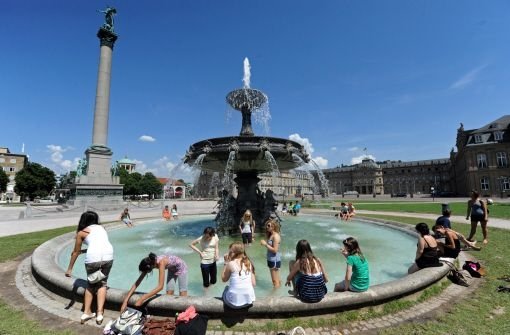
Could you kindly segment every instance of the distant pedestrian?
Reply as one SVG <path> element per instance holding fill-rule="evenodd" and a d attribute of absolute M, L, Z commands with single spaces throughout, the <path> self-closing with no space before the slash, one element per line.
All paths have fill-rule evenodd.
<path fill-rule="evenodd" d="M 470 219 L 471 223 L 471 228 L 470 233 L 467 239 L 472 242 L 476 232 L 478 223 L 479 221 L 482 228 L 483 239 L 483 243 L 486 244 L 488 243 L 488 232 L 487 228 L 488 218 L 488 213 L 487 206 L 483 200 L 481 199 L 479 193 L 474 190 L 471 193 L 471 198 L 468 202 L 466 220 Z"/>

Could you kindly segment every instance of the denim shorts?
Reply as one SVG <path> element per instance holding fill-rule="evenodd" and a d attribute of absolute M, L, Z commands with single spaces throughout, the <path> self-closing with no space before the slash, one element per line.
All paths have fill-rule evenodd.
<path fill-rule="evenodd" d="M 268 259 L 267 264 L 267 266 L 271 269 L 280 269 L 281 267 L 281 261 L 269 261 Z"/>

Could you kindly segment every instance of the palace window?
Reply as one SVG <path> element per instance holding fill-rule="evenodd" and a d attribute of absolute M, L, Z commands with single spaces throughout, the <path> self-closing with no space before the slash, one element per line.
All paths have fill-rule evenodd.
<path fill-rule="evenodd" d="M 481 186 L 481 190 L 489 190 L 489 179 L 486 177 L 482 177 L 480 180 Z"/>
<path fill-rule="evenodd" d="M 505 192 L 506 191 L 510 190 L 510 179 L 508 178 L 502 178 L 502 188 Z"/>
<path fill-rule="evenodd" d="M 14 163 L 16 163 L 16 159 L 14 158 L 12 159 L 10 159 L 10 163 L 16 164 Z"/>
<path fill-rule="evenodd" d="M 505 152 L 497 152 L 496 154 L 497 162 L 497 166 L 500 167 L 508 167 L 508 163 L 507 156 Z"/>
<path fill-rule="evenodd" d="M 487 159 L 486 154 L 482 154 L 484 153 L 480 154 L 477 154 L 477 164 L 478 168 L 486 168 L 487 166 Z"/>
<path fill-rule="evenodd" d="M 482 136 L 480 135 L 475 135 L 475 143 L 482 143 Z"/>
<path fill-rule="evenodd" d="M 495 132 L 494 134 L 494 138 L 496 141 L 503 140 L 503 132 Z"/>

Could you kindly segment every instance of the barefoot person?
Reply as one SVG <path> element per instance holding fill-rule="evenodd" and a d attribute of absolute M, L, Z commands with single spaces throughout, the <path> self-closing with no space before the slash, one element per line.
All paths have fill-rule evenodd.
<path fill-rule="evenodd" d="M 203 282 L 203 287 L 207 289 L 210 285 L 214 285 L 217 281 L 217 267 L 216 262 L 219 258 L 219 239 L 214 228 L 212 227 L 206 227 L 203 232 L 203 235 L 191 242 L 189 246 L 200 255 L 200 265 Z"/>
<path fill-rule="evenodd" d="M 473 242 L 473 238 L 476 233 L 478 223 L 479 221 L 482 228 L 483 239 L 483 243 L 486 244 L 488 243 L 488 233 L 487 229 L 488 215 L 487 206 L 484 201 L 480 197 L 477 191 L 473 190 L 471 193 L 471 198 L 468 202 L 466 220 L 470 220 L 471 224 L 471 228 L 470 233 L 467 239 Z"/>
<path fill-rule="evenodd" d="M 234 242 L 229 247 L 229 252 L 224 255 L 224 267 L 221 277 L 223 282 L 229 282 L 224 291 L 222 297 L 225 304 L 229 307 L 235 309 L 243 308 L 251 306 L 255 300 L 255 294 L 254 287 L 256 284 L 255 273 L 255 269 L 251 261 L 245 251 L 245 245 L 240 242 Z"/>
<path fill-rule="evenodd" d="M 266 247 L 267 251 L 266 258 L 267 256 L 267 264 L 269 268 L 272 281 L 274 288 L 279 288 L 281 284 L 280 281 L 280 275 L 279 270 L 281 266 L 281 255 L 279 250 L 280 246 L 281 239 L 280 234 L 280 225 L 275 219 L 271 219 L 266 222 L 266 236 L 267 240 L 261 240 L 260 243 L 262 246 Z"/>
<path fill-rule="evenodd" d="M 415 259 L 415 263 L 407 270 L 409 274 L 413 273 L 427 267 L 434 267 L 443 265 L 439 261 L 438 245 L 434 237 L 433 238 L 430 234 L 429 228 L 426 223 L 419 223 L 414 227 L 419 234 Z"/>
<path fill-rule="evenodd" d="M 343 241 L 343 247 L 341 250 L 342 255 L 346 258 L 347 267 L 344 280 L 342 282 L 335 284 L 334 292 L 350 291 L 357 292 L 362 292 L 367 290 L 370 282 L 369 277 L 369 265 L 359 246 L 358 241 L 352 237 L 349 237 Z"/>
<path fill-rule="evenodd" d="M 179 296 L 187 296 L 187 274 L 188 272 L 186 264 L 181 258 L 173 255 L 162 255 L 158 256 L 151 252 L 148 256 L 142 259 L 139 265 L 140 276 L 132 286 L 124 300 L 121 309 L 121 313 L 127 308 L 129 299 L 144 279 L 156 268 L 158 269 L 158 285 L 151 291 L 142 295 L 133 306 L 140 307 L 146 301 L 160 292 L 164 288 L 165 272 L 167 272 L 167 294 L 172 295 L 174 294 L 176 282 L 178 283 L 179 291 Z"/>
<path fill-rule="evenodd" d="M 168 221 L 171 220 L 171 214 L 169 208 L 169 207 L 170 206 L 166 205 L 163 210 L 162 212 L 162 216 L 164 220 Z"/>
<path fill-rule="evenodd" d="M 442 257 L 453 258 L 457 258 L 461 250 L 460 240 L 455 232 L 446 228 L 441 225 L 437 225 L 433 227 L 434 233 L 438 233 L 445 237 L 445 243 L 439 242 L 438 243 L 439 250 Z"/>
<path fill-rule="evenodd" d="M 107 281 L 113 262 L 113 248 L 108 238 L 107 232 L 99 223 L 99 219 L 98 214 L 92 211 L 87 211 L 81 215 L 78 225 L 75 240 L 75 244 L 65 276 L 70 277 L 76 260 L 80 254 L 86 253 L 85 260 L 85 267 L 87 275 L 87 285 L 84 296 L 84 309 L 80 320 L 82 324 L 96 316 L 96 322 L 99 326 L 103 320 L 104 306 L 106 298 Z M 93 283 L 89 281 L 89 276 L 99 270 L 105 277 L 98 281 Z M 96 313 L 92 312 L 91 307 L 94 294 L 96 294 L 97 308 Z M 81 249 L 83 243 L 88 244 L 88 249 Z"/>
<path fill-rule="evenodd" d="M 239 227 L 242 238 L 242 240 L 245 246 L 250 246 L 252 242 L 253 238 L 253 236 L 255 233 L 255 221 L 253 218 L 250 209 L 246 210 L 242 218 L 241 218 Z"/>
<path fill-rule="evenodd" d="M 328 277 L 324 268 L 319 258 L 315 257 L 313 253 L 310 245 L 307 240 L 300 240 L 296 246 L 296 255 L 295 260 L 289 262 L 289 274 L 287 277 L 285 285 L 290 287 L 292 284 L 292 289 L 291 293 L 297 297 L 302 301 L 312 303 L 321 301 L 327 292 L 326 284 L 328 281 Z"/>
<path fill-rule="evenodd" d="M 128 208 L 125 208 L 123 212 L 122 212 L 120 216 L 120 220 L 130 228 L 134 226 L 133 225 L 132 221 L 130 217 L 129 210 Z"/>

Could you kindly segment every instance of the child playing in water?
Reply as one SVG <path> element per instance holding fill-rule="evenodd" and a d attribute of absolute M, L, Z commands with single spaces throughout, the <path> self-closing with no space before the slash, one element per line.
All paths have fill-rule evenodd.
<path fill-rule="evenodd" d="M 120 216 L 120 220 L 126 224 L 129 228 L 133 227 L 133 224 L 131 219 L 130 216 L 128 208 L 125 208 L 123 212 L 122 212 Z"/>
<path fill-rule="evenodd" d="M 172 218 L 176 220 L 178 219 L 178 215 L 177 208 L 176 204 L 174 204 L 173 203 L 171 211 L 172 217 Z"/>
<path fill-rule="evenodd" d="M 162 213 L 162 217 L 167 221 L 171 220 L 171 216 L 170 211 L 168 205 L 166 205 L 163 210 Z"/>

